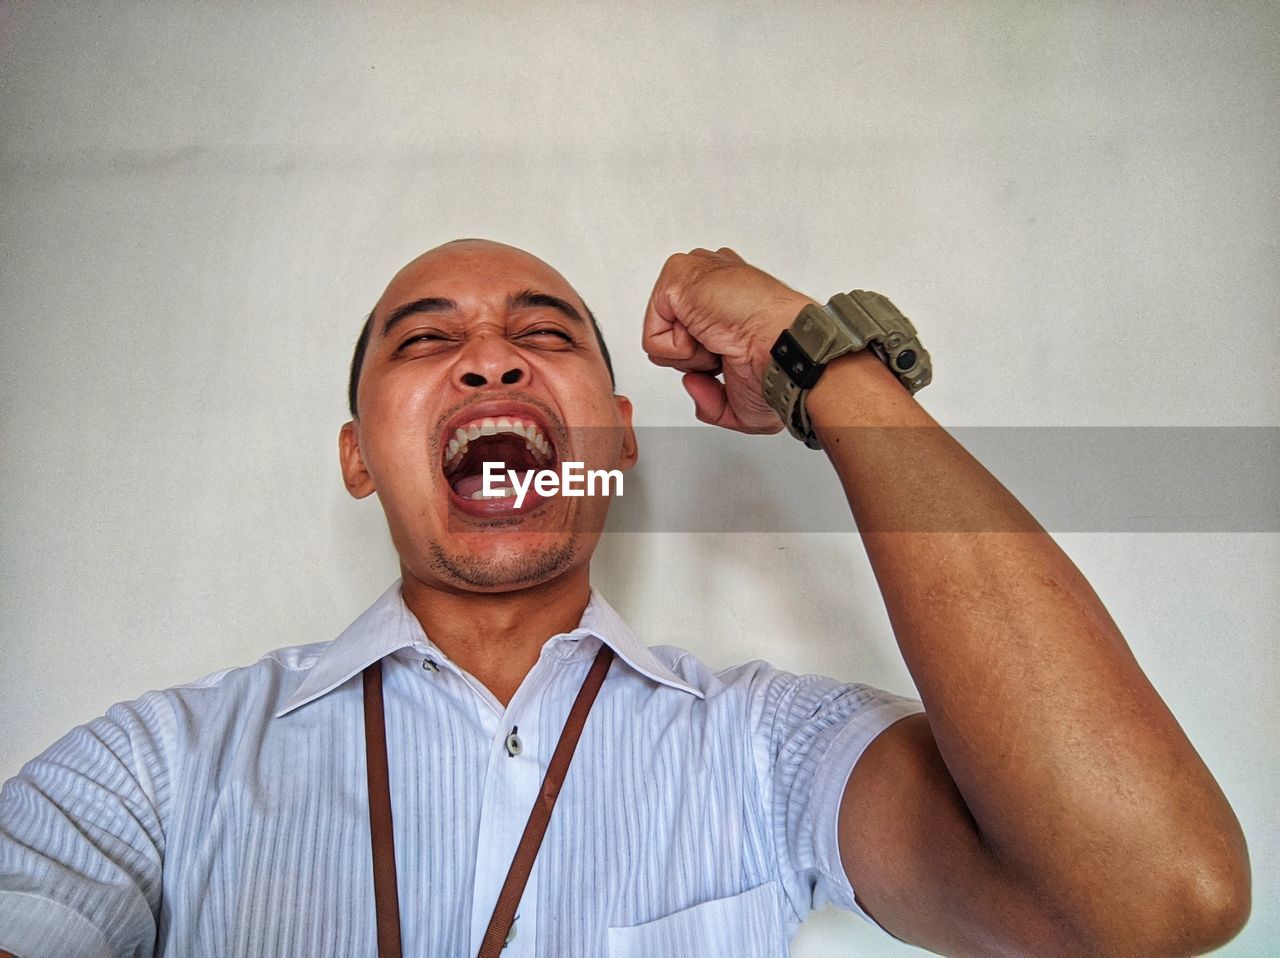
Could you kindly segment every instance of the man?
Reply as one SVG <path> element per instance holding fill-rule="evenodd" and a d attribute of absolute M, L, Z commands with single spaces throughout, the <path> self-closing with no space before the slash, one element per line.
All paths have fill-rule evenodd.
<path fill-rule="evenodd" d="M 1015 500 L 930 418 L 876 354 L 854 351 L 832 362 L 806 396 L 807 415 L 843 486 L 924 706 L 870 689 L 752 664 L 714 674 L 681 650 L 645 648 L 590 586 L 589 565 L 608 502 L 602 497 L 484 495 L 480 463 L 496 456 L 520 473 L 568 460 L 625 471 L 638 459 L 629 400 L 614 393 L 605 345 L 577 291 L 543 261 L 504 245 L 467 239 L 418 257 L 390 282 L 362 333 L 351 375 L 352 420 L 340 430 L 342 475 L 356 498 L 377 492 L 401 561 L 402 579 L 335 642 L 282 650 L 253 665 L 124 704 L 58 743 L 7 784 L 0 805 L 0 944 L 18 954 L 375 954 L 375 906 L 369 854 L 377 745 L 367 755 L 361 672 L 384 683 L 394 857 L 376 864 L 398 879 L 396 931 L 409 955 L 469 955 L 478 951 L 561 729 L 592 662 L 616 655 L 589 715 L 552 819 L 504 935 L 507 955 L 780 955 L 806 912 L 826 902 L 861 911 L 892 935 L 944 954 L 1192 954 L 1216 947 L 1241 928 L 1250 905 L 1244 838 L 1228 804 L 1080 573 Z M 743 432 L 776 433 L 783 425 L 761 391 L 772 345 L 811 301 L 722 249 L 672 256 L 661 270 L 644 319 L 644 346 L 653 362 L 681 370 L 699 420 Z"/>

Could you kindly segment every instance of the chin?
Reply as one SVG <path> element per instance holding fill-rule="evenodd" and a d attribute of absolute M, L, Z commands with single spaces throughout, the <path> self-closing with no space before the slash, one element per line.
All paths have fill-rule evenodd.
<path fill-rule="evenodd" d="M 432 543 L 428 551 L 428 560 L 432 578 L 469 591 L 501 592 L 533 587 L 555 579 L 577 565 L 580 544 L 575 534 L 562 535 L 519 535 L 528 545 L 508 541 L 491 543 L 491 548 L 475 550 L 448 548 L 439 543 Z"/>

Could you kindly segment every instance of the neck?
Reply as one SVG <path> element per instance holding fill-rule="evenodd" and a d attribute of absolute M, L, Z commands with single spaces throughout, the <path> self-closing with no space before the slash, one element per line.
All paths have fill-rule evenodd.
<path fill-rule="evenodd" d="M 414 613 L 430 640 L 457 665 L 479 680 L 505 707 L 537 660 L 547 638 L 576 628 L 589 600 L 590 584 L 586 565 L 540 585 L 505 593 L 476 593 L 444 588 L 418 580 L 403 568 L 402 592 L 406 605 Z"/>

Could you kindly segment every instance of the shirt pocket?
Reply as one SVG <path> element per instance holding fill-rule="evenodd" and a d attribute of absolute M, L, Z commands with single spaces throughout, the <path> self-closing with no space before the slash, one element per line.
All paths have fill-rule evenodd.
<path fill-rule="evenodd" d="M 738 958 L 787 958 L 789 949 L 783 926 L 778 881 L 770 881 L 743 893 L 702 903 L 647 923 L 626 927 L 608 928 L 607 933 L 608 955 L 612 958 L 665 958 L 731 956 Z"/>

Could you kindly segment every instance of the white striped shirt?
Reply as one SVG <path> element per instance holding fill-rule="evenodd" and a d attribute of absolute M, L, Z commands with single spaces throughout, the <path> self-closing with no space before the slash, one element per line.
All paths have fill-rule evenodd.
<path fill-rule="evenodd" d="M 28 764 L 0 792 L 0 946 L 26 958 L 88 956 L 374 956 L 376 952 L 360 672 L 382 658 L 401 921 L 405 956 L 474 956 L 572 701 L 602 640 L 617 656 L 588 720 L 521 903 L 507 956 L 783 955 L 808 911 L 827 903 L 858 910 L 837 847 L 837 814 L 844 785 L 861 751 L 890 723 L 921 708 L 918 702 L 818 676 L 795 676 L 757 661 L 714 674 L 686 651 L 644 645 L 595 591 L 577 629 L 552 638 L 506 708 L 432 644 L 402 600 L 398 581 L 335 641 L 273 651 L 257 663 L 112 707 L 104 717 L 77 728 Z M 514 756 L 506 746 L 513 729 L 521 743 Z"/>

